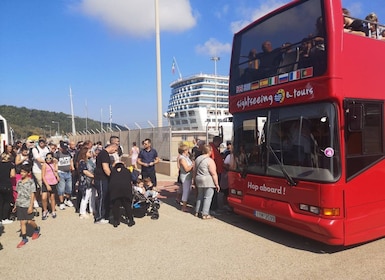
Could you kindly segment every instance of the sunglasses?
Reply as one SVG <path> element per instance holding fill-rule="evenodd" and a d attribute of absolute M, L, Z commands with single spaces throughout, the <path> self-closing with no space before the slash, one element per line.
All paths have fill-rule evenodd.
<path fill-rule="evenodd" d="M 52 160 L 54 158 L 50 157 L 46 157 L 46 160 Z"/>

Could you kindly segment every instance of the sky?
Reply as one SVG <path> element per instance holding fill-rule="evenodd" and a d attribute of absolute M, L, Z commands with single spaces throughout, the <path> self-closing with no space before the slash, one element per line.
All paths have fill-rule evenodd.
<path fill-rule="evenodd" d="M 108 123 L 111 115 L 112 122 L 132 128 L 157 125 L 157 90 L 155 12 L 155 0 L 0 0 L 0 104 L 71 114 L 70 90 L 71 88 L 74 115 Z M 187 77 L 201 73 L 214 74 L 215 68 L 212 56 L 219 56 L 220 60 L 216 63 L 217 75 L 228 75 L 233 34 L 249 23 L 270 11 L 290 1 L 280 0 L 158 0 L 159 10 L 162 112 L 166 112 L 171 90 L 170 84 L 180 76 Z M 342 0 L 343 6 L 351 11 L 352 16 L 363 18 L 371 12 L 376 12 L 381 23 L 385 23 L 385 8 L 382 1 Z M 172 65 L 175 60 L 175 70 L 173 74 Z"/>

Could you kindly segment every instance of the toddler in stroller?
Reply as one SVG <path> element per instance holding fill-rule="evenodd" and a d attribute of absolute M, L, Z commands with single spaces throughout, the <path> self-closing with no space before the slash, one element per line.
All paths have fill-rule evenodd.
<path fill-rule="evenodd" d="M 156 189 L 153 186 L 150 178 L 145 178 L 144 180 L 138 179 L 136 186 L 133 187 L 133 208 L 134 216 L 138 217 L 142 217 L 146 215 L 151 216 L 151 219 L 159 219 L 159 213 L 160 203 L 157 197 L 158 193 Z"/>

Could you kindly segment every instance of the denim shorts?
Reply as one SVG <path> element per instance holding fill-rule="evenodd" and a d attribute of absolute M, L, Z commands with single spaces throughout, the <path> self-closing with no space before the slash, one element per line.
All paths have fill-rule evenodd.
<path fill-rule="evenodd" d="M 72 192 L 72 176 L 71 172 L 61 172 L 59 171 L 58 173 L 60 178 L 59 182 L 57 186 L 58 195 L 60 196 L 66 194 L 71 194 Z"/>

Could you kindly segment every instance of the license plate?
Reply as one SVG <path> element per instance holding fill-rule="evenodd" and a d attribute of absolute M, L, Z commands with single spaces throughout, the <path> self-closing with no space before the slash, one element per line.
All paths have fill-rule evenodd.
<path fill-rule="evenodd" d="M 255 209 L 254 214 L 255 216 L 261 219 L 267 220 L 267 221 L 275 223 L 276 221 L 276 217 L 273 215 L 268 214 L 263 212 L 257 211 Z"/>

